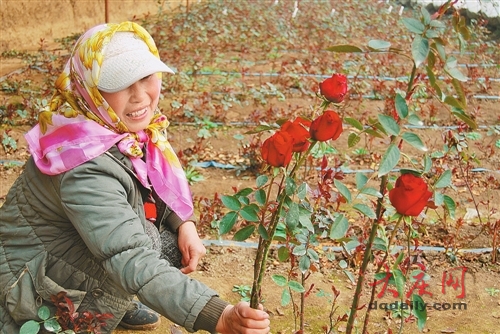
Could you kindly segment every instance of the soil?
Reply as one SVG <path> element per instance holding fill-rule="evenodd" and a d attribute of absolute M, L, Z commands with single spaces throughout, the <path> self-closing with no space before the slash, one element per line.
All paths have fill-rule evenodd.
<path fill-rule="evenodd" d="M 428 319 L 423 331 L 427 333 L 499 333 L 500 315 L 500 265 L 491 263 L 491 256 L 488 252 L 470 253 L 458 253 L 451 256 L 442 252 L 426 251 L 418 254 L 418 263 L 425 266 L 429 279 L 427 288 L 417 289 L 428 304 Z M 224 236 L 225 244 L 218 244 L 216 232 L 207 224 L 203 224 L 199 231 L 207 246 L 207 255 L 201 260 L 197 272 L 190 274 L 192 278 L 200 280 L 219 292 L 223 298 L 234 303 L 238 302 L 242 297 L 232 289 L 239 287 L 251 286 L 255 251 L 252 242 L 245 244 L 231 243 L 231 236 Z M 334 318 L 348 312 L 353 296 L 355 285 L 338 265 L 341 260 L 347 259 L 343 252 L 334 252 L 335 260 L 323 261 L 319 269 L 307 281 L 306 288 L 311 288 L 311 292 L 306 299 L 306 333 L 324 333 L 324 328 L 330 324 L 329 316 L 332 305 L 332 286 L 340 291 Z M 234 166 L 245 166 L 245 158 L 241 156 L 241 143 L 234 136 L 243 134 L 251 128 L 243 126 L 230 126 L 227 124 L 246 122 L 256 106 L 249 105 L 230 109 L 225 118 L 226 123 L 215 127 L 196 154 L 198 162 L 213 161 Z M 500 168 L 500 156 L 495 152 L 488 152 L 485 141 L 476 141 L 473 148 L 485 171 L 473 178 L 472 194 L 468 192 L 464 179 L 454 179 L 455 192 L 461 200 L 458 207 L 462 217 L 473 208 L 469 200 L 470 196 L 484 196 L 494 205 L 500 202 L 498 172 Z M 480 248 L 491 247 L 491 237 L 480 233 L 481 227 L 473 215 L 463 221 L 463 226 L 459 229 L 447 222 L 436 219 L 423 236 L 421 242 L 427 246 Z M 192 191 L 197 204 L 203 199 L 213 199 L 215 195 L 231 194 L 234 190 L 254 186 L 255 173 L 241 169 L 201 168 L 197 167 L 197 171 L 203 176 L 203 180 L 192 185 Z M 292 305 L 281 306 L 281 290 L 271 279 L 272 274 L 286 274 L 289 264 L 279 262 L 274 250 L 270 258 L 263 291 L 265 309 L 271 314 L 272 333 L 295 333 L 297 324 Z M 0 150 L 0 206 L 13 182 L 22 170 L 22 164 L 29 156 L 23 136 L 29 125 L 10 127 L 8 135 L 17 141 L 17 151 Z M 397 300 L 389 292 L 376 299 L 377 305 L 370 315 L 370 333 L 388 333 L 397 332 L 400 320 L 386 309 Z M 47 76 L 17 59 L 2 57 L 2 80 L 22 82 L 28 78 L 34 82 L 47 80 Z M 173 123 L 170 128 L 170 141 L 179 152 L 191 151 L 198 138 L 199 128 Z M 374 156 L 387 144 L 383 141 L 367 143 L 372 157 L 357 156 L 348 151 L 343 152 L 347 160 L 346 167 L 353 169 L 375 168 Z M 483 100 L 474 102 L 477 120 L 485 124 L 493 124 L 498 121 L 498 102 Z M 277 99 L 269 99 L 270 110 L 278 113 L 283 109 L 301 110 L 314 103 L 314 99 L 292 98 L 282 102 Z M 363 111 L 367 115 L 373 114 L 384 107 L 383 101 L 351 101 L 344 106 L 345 110 Z M 438 149 L 444 132 L 423 128 L 419 134 L 423 140 L 431 145 L 430 150 Z M 161 327 L 150 333 L 188 333 L 163 317 Z M 365 306 L 358 313 L 361 317 L 366 310 L 373 276 L 372 268 L 366 280 L 361 305 Z M 404 327 L 403 333 L 419 333 L 413 318 Z M 336 141 L 336 147 L 347 147 L 347 134 Z M 166 95 L 160 106 L 165 110 L 170 110 L 170 97 Z M 121 334 L 143 333 L 118 328 L 114 333 Z M 340 333 L 345 331 L 345 322 L 341 322 L 334 327 Z M 348 185 L 354 185 L 353 176 L 347 174 L 344 182 Z M 448 120 L 438 112 L 435 117 L 441 119 L 441 124 L 446 125 Z M 491 91 L 500 92 L 499 85 L 492 83 Z M 0 98 L 9 99 L 13 96 L 2 92 Z M 349 271 L 356 276 L 354 267 L 347 267 Z M 320 248 L 318 252 L 328 252 L 328 248 Z M 356 326 L 360 327 L 363 319 L 359 318 Z M 49 20 L 39 23 L 51 26 Z M 441 168 L 450 168 L 444 161 Z M 457 298 L 464 291 L 465 298 Z M 294 294 L 294 301 L 298 303 L 298 296 Z M 462 278 L 462 267 L 467 269 Z M 455 285 L 448 282 L 453 277 Z M 500 219 L 494 215 L 490 219 Z"/>

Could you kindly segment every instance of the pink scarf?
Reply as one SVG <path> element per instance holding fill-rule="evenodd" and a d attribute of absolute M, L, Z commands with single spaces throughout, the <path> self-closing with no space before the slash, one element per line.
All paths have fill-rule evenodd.
<path fill-rule="evenodd" d="M 55 83 L 57 90 L 47 108 L 40 113 L 38 124 L 26 134 L 30 151 L 38 168 L 43 174 L 56 175 L 69 170 L 104 153 L 117 143 L 121 152 L 130 158 L 139 181 L 148 189 L 152 185 L 159 197 L 183 220 L 189 219 L 193 213 L 192 195 L 185 174 L 179 161 L 167 138 L 168 121 L 165 116 L 157 112 L 146 129 L 137 133 L 129 133 L 112 109 L 102 97 L 96 86 L 100 73 L 101 46 L 110 40 L 116 31 L 132 31 L 147 43 L 152 53 L 158 57 L 158 52 L 151 37 L 143 27 L 131 22 L 124 22 L 120 24 L 108 24 L 95 27 L 88 31 L 79 39 L 71 56 L 63 72 Z M 144 145 L 146 145 L 146 162 L 142 158 Z"/>

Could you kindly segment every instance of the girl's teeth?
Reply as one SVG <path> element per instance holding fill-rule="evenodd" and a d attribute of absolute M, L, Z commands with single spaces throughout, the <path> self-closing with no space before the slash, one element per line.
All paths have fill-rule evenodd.
<path fill-rule="evenodd" d="M 144 113 L 145 109 L 141 110 L 140 110 L 129 114 L 130 117 L 136 117 L 140 116 Z"/>

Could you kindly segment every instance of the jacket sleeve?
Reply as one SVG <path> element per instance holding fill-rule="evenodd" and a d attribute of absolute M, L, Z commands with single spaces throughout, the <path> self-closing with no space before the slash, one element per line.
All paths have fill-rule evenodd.
<path fill-rule="evenodd" d="M 130 294 L 135 294 L 143 303 L 189 331 L 195 331 L 195 323 L 200 313 L 204 310 L 197 324 L 203 327 L 216 321 L 227 303 L 218 301 L 217 293 L 202 283 L 183 274 L 177 269 L 169 265 L 167 261 L 159 259 L 159 254 L 151 248 L 151 241 L 145 232 L 145 220 L 140 218 L 137 211 L 141 206 L 134 201 L 139 201 L 140 196 L 134 179 L 108 157 L 100 156 L 67 172 L 61 177 L 59 186 L 62 205 L 65 212 L 92 254 L 102 263 L 111 280 Z M 209 320 L 203 320 L 208 316 Z M 208 305 L 208 309 L 203 310 Z"/>

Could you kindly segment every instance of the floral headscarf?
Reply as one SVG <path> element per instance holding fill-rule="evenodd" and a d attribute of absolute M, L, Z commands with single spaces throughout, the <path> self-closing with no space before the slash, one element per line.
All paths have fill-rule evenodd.
<path fill-rule="evenodd" d="M 160 198 L 183 220 L 190 218 L 193 212 L 192 197 L 186 177 L 178 158 L 168 141 L 166 129 L 169 124 L 165 116 L 158 111 L 154 115 L 149 126 L 143 131 L 131 133 L 102 96 L 97 88 L 103 57 L 102 50 L 116 32 L 132 32 L 147 44 L 152 54 L 159 58 L 158 51 L 152 38 L 144 28 L 133 22 L 124 22 L 119 24 L 103 24 L 89 30 L 79 38 L 63 72 L 55 82 L 56 91 L 50 102 L 49 106 L 40 113 L 38 124 L 26 134 L 30 151 L 38 168 L 45 174 L 56 175 L 69 170 L 104 153 L 117 143 L 121 152 L 130 157 L 139 181 L 148 189 L 152 185 Z M 146 147 L 146 161 L 142 160 L 144 144 Z"/>

